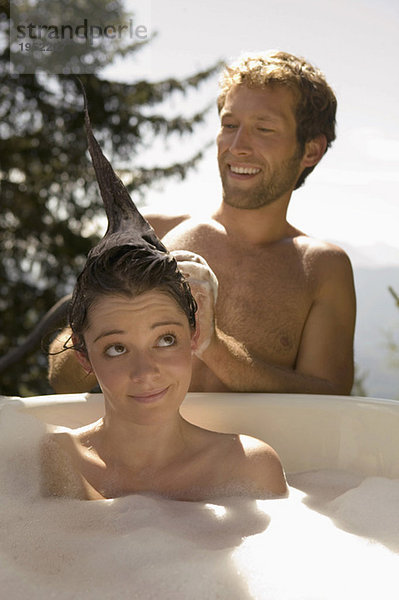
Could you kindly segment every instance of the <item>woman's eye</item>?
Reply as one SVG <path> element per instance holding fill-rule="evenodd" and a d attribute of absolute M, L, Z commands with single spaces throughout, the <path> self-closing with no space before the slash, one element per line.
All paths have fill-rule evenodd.
<path fill-rule="evenodd" d="M 126 352 L 126 348 L 122 345 L 120 344 L 116 344 L 107 348 L 105 352 L 106 355 L 112 357 L 118 356 L 123 354 Z"/>
<path fill-rule="evenodd" d="M 166 347 L 174 345 L 176 342 L 176 337 L 172 334 L 166 334 L 161 337 L 158 341 L 157 345 L 160 347 Z"/>

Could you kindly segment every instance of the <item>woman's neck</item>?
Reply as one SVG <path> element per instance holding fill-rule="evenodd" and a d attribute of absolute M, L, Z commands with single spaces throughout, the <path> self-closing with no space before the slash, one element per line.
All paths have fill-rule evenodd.
<path fill-rule="evenodd" d="M 187 435 L 188 430 L 191 426 L 179 414 L 175 419 L 155 424 L 140 424 L 120 419 L 112 415 L 106 415 L 92 433 L 87 441 L 98 454 L 105 464 L 118 464 L 134 470 L 139 470 L 147 468 L 161 468 L 167 465 L 178 455 L 184 454 L 188 444 Z"/>

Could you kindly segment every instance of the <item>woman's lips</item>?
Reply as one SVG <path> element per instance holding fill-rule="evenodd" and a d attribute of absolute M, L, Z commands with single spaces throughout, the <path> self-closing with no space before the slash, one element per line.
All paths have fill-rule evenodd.
<path fill-rule="evenodd" d="M 169 385 L 168 387 L 138 394 L 129 394 L 129 397 L 136 401 L 140 403 L 146 404 L 158 401 L 165 395 L 169 388 Z"/>

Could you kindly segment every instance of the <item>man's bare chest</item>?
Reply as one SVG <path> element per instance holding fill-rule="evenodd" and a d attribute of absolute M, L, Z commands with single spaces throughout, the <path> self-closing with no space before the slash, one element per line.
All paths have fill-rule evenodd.
<path fill-rule="evenodd" d="M 216 312 L 219 327 L 226 333 L 234 337 L 262 356 L 279 364 L 291 365 L 295 361 L 304 324 L 311 306 L 313 295 L 312 282 L 300 259 L 290 252 L 275 253 L 260 252 L 248 255 L 231 254 L 230 258 L 225 255 L 222 260 L 215 256 L 211 263 L 219 281 L 219 294 Z"/>

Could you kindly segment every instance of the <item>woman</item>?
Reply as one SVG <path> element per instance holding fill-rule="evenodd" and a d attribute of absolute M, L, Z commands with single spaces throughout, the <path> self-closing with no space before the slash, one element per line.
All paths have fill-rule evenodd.
<path fill-rule="evenodd" d="M 188 284 L 177 266 L 176 259 L 169 254 L 150 226 L 138 211 L 125 188 L 104 156 L 92 132 L 86 105 L 85 117 L 89 148 L 108 218 L 108 229 L 103 239 L 91 251 L 74 291 L 70 313 L 73 347 L 81 364 L 87 373 L 94 372 L 104 394 L 105 416 L 97 422 L 76 430 L 56 430 L 47 437 L 42 446 L 43 486 L 45 494 L 86 499 L 112 498 L 139 492 L 155 492 L 175 499 L 200 500 L 228 494 L 243 494 L 260 497 L 286 494 L 286 483 L 278 456 L 267 444 L 249 437 L 211 432 L 189 423 L 180 415 L 179 410 L 189 387 L 191 375 L 191 355 L 197 347 L 205 345 L 213 324 L 212 307 L 216 297 L 216 278 L 203 259 L 195 255 L 182 254 L 188 272 L 194 273 L 187 261 L 204 272 L 210 290 L 204 292 L 203 283 L 199 294 L 201 327 L 196 326 L 196 304 Z"/>
<path fill-rule="evenodd" d="M 159 252 L 156 261 L 152 250 L 127 245 L 115 246 L 88 260 L 75 288 L 70 315 L 73 344 L 79 360 L 87 372 L 94 372 L 104 394 L 105 416 L 97 422 L 76 430 L 59 430 L 49 435 L 42 449 L 44 490 L 46 494 L 86 499 L 112 498 L 139 492 L 153 492 L 180 500 L 205 500 L 217 496 L 243 494 L 258 497 L 284 494 L 286 490 L 285 478 L 277 454 L 265 443 L 250 437 L 218 433 L 206 430 L 189 423 L 180 415 L 179 410 L 189 387 L 191 375 L 191 356 L 198 342 L 199 332 L 195 325 L 195 301 L 174 260 L 169 254 Z"/>

